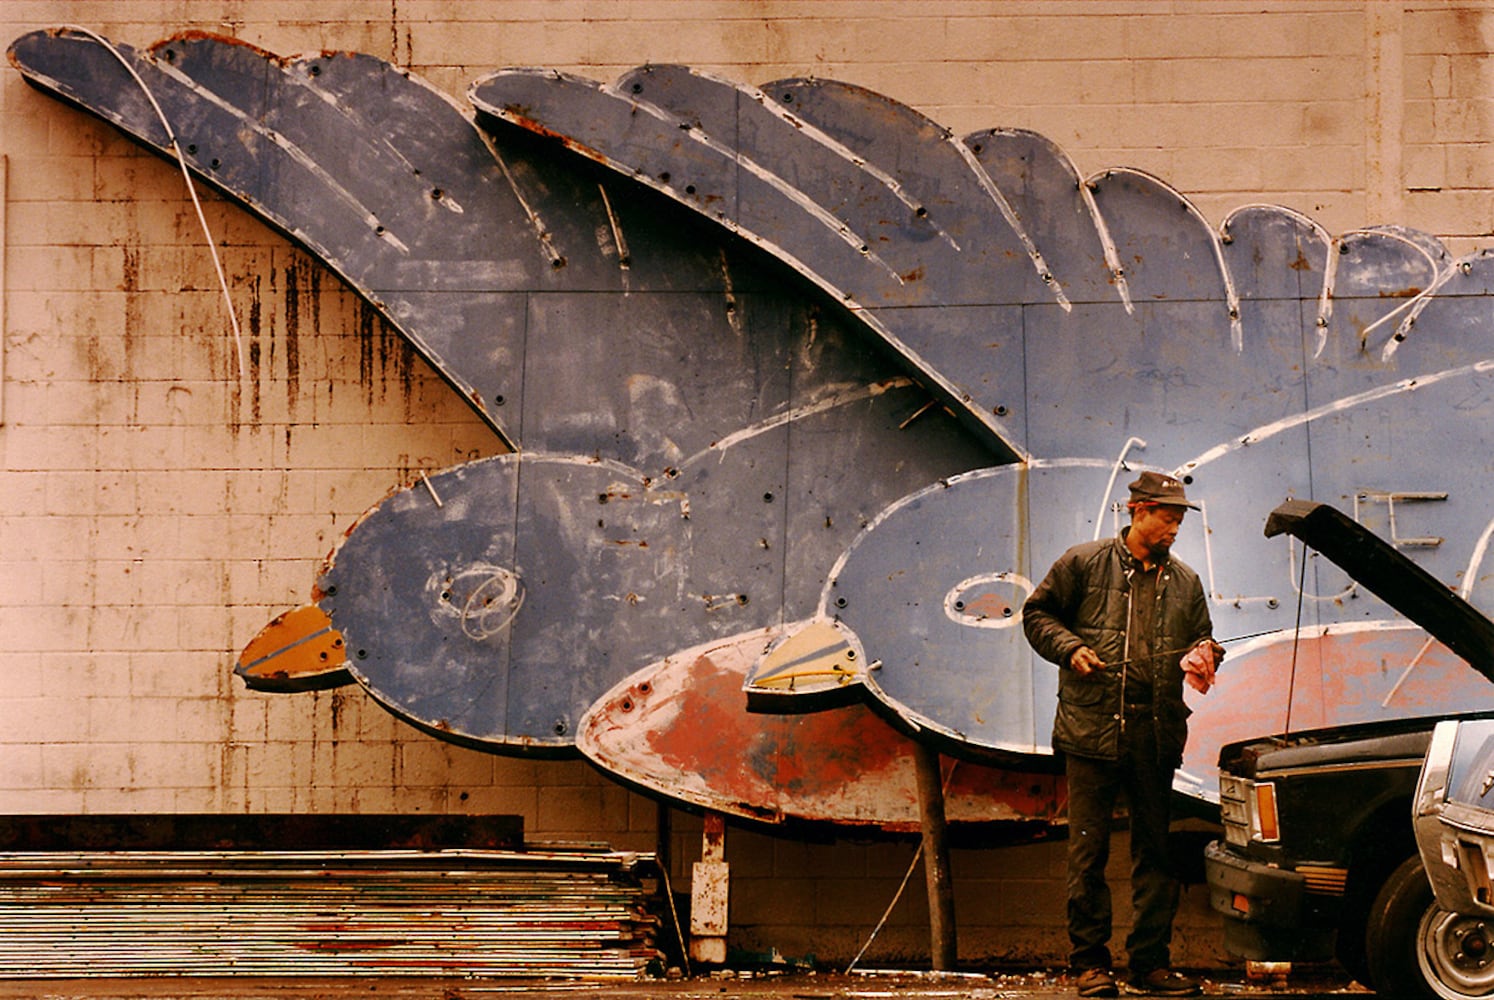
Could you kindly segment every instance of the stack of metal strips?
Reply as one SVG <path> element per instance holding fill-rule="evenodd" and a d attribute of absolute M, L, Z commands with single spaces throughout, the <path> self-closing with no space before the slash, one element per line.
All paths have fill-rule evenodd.
<path fill-rule="evenodd" d="M 593 978 L 640 978 L 661 956 L 654 944 L 660 921 L 650 914 L 642 867 L 656 872 L 651 854 L 601 853 L 463 851 L 0 853 L 0 978 L 154 975 L 263 975 L 267 976 L 416 975 Z"/>

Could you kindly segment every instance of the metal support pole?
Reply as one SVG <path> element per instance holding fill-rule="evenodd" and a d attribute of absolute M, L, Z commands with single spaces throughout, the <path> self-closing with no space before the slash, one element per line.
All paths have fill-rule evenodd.
<path fill-rule="evenodd" d="M 953 971 L 957 964 L 957 940 L 952 879 L 950 869 L 942 779 L 937 751 L 920 744 L 916 746 L 915 753 L 921 819 L 923 851 L 930 918 L 931 952 L 932 968 L 937 971 Z"/>

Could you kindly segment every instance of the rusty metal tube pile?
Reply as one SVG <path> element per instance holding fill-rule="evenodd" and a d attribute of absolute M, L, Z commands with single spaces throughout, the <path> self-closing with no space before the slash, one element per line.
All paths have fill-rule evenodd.
<path fill-rule="evenodd" d="M 367 852 L 224 852 L 0 853 L 0 978 L 91 977 L 151 974 L 308 976 L 420 974 L 584 978 L 640 978 L 661 956 L 654 943 L 660 921 L 650 913 L 644 869 L 654 864 L 651 855 L 610 852 L 371 851 Z"/>

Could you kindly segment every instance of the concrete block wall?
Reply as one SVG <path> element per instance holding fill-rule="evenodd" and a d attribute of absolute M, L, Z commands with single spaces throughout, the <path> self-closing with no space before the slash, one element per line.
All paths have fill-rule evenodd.
<path fill-rule="evenodd" d="M 532 839 L 606 842 L 618 848 L 668 850 L 677 891 L 699 851 L 700 821 L 623 789 L 581 762 L 500 758 L 440 743 L 400 723 L 356 688 L 291 697 L 248 693 L 229 673 L 238 651 L 274 614 L 306 602 L 317 561 L 359 513 L 417 473 L 500 451 L 497 440 L 375 314 L 291 244 L 206 192 L 203 204 L 243 330 L 238 345 L 181 174 L 95 121 L 29 90 L 10 69 L 0 70 L 0 152 L 6 166 L 0 464 L 0 810 L 11 812 L 376 811 L 517 813 Z M 398 0 L 303 3 L 286 0 L 8 0 L 0 6 L 0 41 L 41 26 L 76 23 L 137 47 L 186 28 L 221 32 L 283 54 L 330 48 L 362 50 L 406 65 L 457 97 L 477 74 L 500 65 L 543 65 L 606 80 L 640 63 L 681 62 L 753 84 L 801 74 L 846 79 L 903 100 L 960 133 L 997 125 L 1032 128 L 1057 140 L 1086 174 L 1122 164 L 1152 171 L 1185 192 L 1213 222 L 1247 202 L 1285 203 L 1336 231 L 1393 222 L 1437 234 L 1456 255 L 1490 243 L 1494 222 L 1494 4 L 1485 0 L 1148 0 L 877 3 L 864 0 Z M 914 841 L 817 840 L 732 828 L 732 947 L 846 963 L 895 897 L 899 901 L 862 963 L 914 962 L 927 954 L 926 903 L 920 872 L 898 897 Z M 1034 844 L 954 852 L 961 957 L 970 962 L 1062 962 L 1061 847 Z M 1199 966 L 1226 961 L 1203 888 L 1191 887 L 1179 922 L 1178 959 Z M 1124 843 L 1117 843 L 1115 876 L 1124 878 Z"/>

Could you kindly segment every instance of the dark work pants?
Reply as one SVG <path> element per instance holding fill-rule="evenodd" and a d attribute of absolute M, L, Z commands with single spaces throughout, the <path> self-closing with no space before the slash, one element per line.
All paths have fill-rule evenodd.
<path fill-rule="evenodd" d="M 1133 928 L 1126 941 L 1130 970 L 1141 973 L 1169 966 L 1172 926 L 1179 902 L 1179 889 L 1167 854 L 1171 787 L 1174 765 L 1159 763 L 1151 718 L 1128 718 L 1121 759 L 1114 762 L 1068 755 L 1066 761 L 1068 795 L 1067 912 L 1071 950 L 1070 965 L 1077 969 L 1111 965 L 1112 902 L 1105 871 L 1109 855 L 1111 831 L 1118 793 L 1124 791 L 1131 819 L 1131 873 Z"/>

